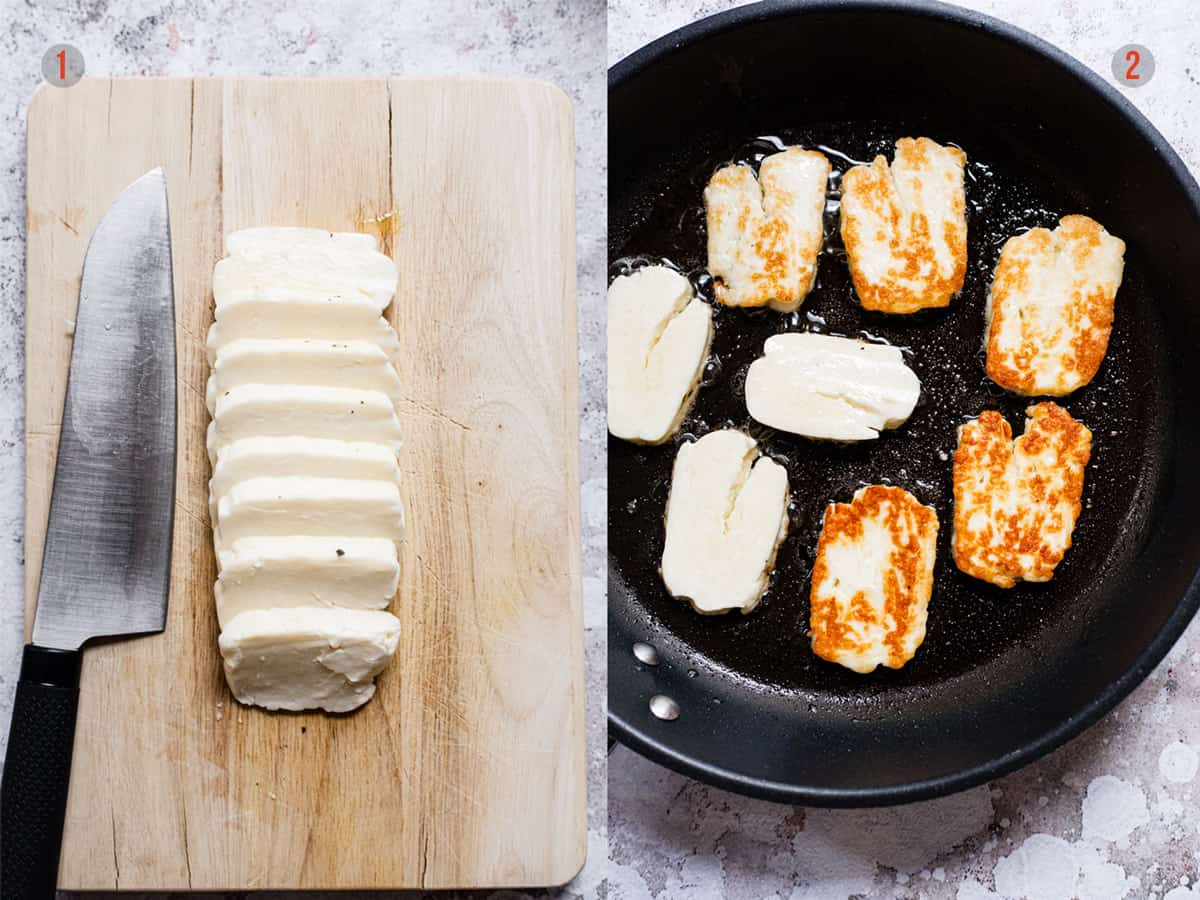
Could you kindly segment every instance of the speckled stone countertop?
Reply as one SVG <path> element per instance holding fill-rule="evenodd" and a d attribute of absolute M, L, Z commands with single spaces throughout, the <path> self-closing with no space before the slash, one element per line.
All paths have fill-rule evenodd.
<path fill-rule="evenodd" d="M 23 494 L 24 146 L 26 106 L 40 80 L 40 59 L 51 43 L 68 42 L 83 51 L 89 75 L 270 75 L 279 76 L 492 75 L 525 76 L 554 82 L 573 100 L 577 146 L 577 237 L 580 340 L 581 445 L 589 754 L 589 863 L 564 895 L 594 897 L 603 872 L 605 850 L 604 655 L 605 465 L 603 294 L 606 265 L 604 0 L 519 0 L 497 3 L 486 0 L 450 0 L 444 3 L 263 0 L 252 3 L 148 0 L 64 0 L 52 3 L 8 4 L 0 31 L 0 285 L 0 592 L 0 756 L 6 739 L 22 641 L 23 545 Z"/>
<path fill-rule="evenodd" d="M 731 900 L 835 900 L 846 897 L 1065 900 L 1072 898 L 1200 900 L 1200 779 L 1196 779 L 1200 736 L 1200 624 L 1198 620 L 1146 682 L 1098 725 L 1050 756 L 996 782 L 940 800 L 860 812 L 796 808 L 743 798 L 687 779 L 618 747 L 609 758 L 609 897 L 621 900 L 727 898 Z M 1111 80 L 1111 57 L 1124 43 L 1146 44 L 1157 58 L 1153 81 L 1127 95 L 1163 133 L 1195 173 L 1200 171 L 1200 6 L 1191 0 L 1149 3 L 1118 0 L 969 0 L 960 4 L 1008 20 L 1056 44 Z M 609 5 L 609 64 L 669 30 L 737 4 L 715 0 L 613 0 Z"/>

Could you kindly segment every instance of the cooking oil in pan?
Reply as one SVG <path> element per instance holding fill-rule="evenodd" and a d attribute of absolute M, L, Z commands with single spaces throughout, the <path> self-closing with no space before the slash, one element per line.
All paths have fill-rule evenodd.
<path fill-rule="evenodd" d="M 609 438 L 610 563 L 619 582 L 635 593 L 627 606 L 659 644 L 689 658 L 692 668 L 745 682 L 751 689 L 791 692 L 817 703 L 868 703 L 952 680 L 1035 643 L 1045 629 L 1081 630 L 1100 611 L 1090 601 L 1105 570 L 1130 557 L 1145 532 L 1161 465 L 1158 451 L 1167 414 L 1158 320 L 1134 250 L 1129 250 L 1108 355 L 1094 383 L 1059 401 L 1096 434 L 1074 544 L 1050 583 L 1000 590 L 958 573 L 951 558 L 952 462 L 959 426 L 985 409 L 999 409 L 1019 434 L 1028 400 L 1007 394 L 987 379 L 983 365 L 983 313 L 988 283 L 1005 239 L 1035 226 L 1053 227 L 1064 213 L 1083 212 L 1103 221 L 1102 198 L 1086 197 L 1073 189 L 1071 174 L 994 135 L 965 135 L 969 267 L 963 292 L 948 308 L 895 317 L 862 311 L 849 277 L 839 230 L 841 178 L 847 169 L 882 154 L 891 160 L 895 138 L 923 133 L 946 144 L 948 135 L 903 124 L 837 122 L 735 141 L 690 142 L 638 175 L 636 192 L 615 190 L 609 230 L 614 270 L 662 261 L 687 274 L 700 297 L 714 304 L 707 259 L 703 190 L 713 170 L 732 161 L 757 166 L 780 147 L 794 144 L 821 149 L 832 163 L 816 286 L 798 312 L 786 314 L 715 308 L 714 365 L 707 371 L 694 408 L 677 440 L 651 449 Z M 913 661 L 900 671 L 882 670 L 864 678 L 817 659 L 806 647 L 809 577 L 824 508 L 831 501 L 848 501 L 859 487 L 875 482 L 904 486 L 938 511 L 941 528 L 926 640 Z M 679 443 L 718 427 L 738 427 L 758 438 L 764 452 L 787 467 L 790 485 L 789 534 L 780 551 L 768 593 L 752 615 L 700 617 L 665 592 L 658 574 L 670 472 Z M 872 441 L 842 446 L 777 432 L 748 418 L 744 400 L 745 373 L 771 334 L 801 329 L 889 343 L 901 348 L 922 383 L 921 400 L 907 424 Z"/>

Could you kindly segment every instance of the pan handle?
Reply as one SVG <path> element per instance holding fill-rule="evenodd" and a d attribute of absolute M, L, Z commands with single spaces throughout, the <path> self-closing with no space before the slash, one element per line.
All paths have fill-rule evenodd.
<path fill-rule="evenodd" d="M 0 787 L 0 889 L 5 900 L 54 900 L 67 799 L 79 690 L 81 651 L 49 649 L 30 644 L 25 646 Z"/>

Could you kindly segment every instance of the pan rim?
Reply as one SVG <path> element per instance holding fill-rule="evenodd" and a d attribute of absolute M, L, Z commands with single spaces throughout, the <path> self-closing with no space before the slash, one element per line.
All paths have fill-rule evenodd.
<path fill-rule="evenodd" d="M 609 736 L 654 762 L 708 784 L 740 794 L 773 801 L 823 807 L 864 807 L 894 805 L 930 799 L 974 787 L 1015 771 L 1053 751 L 1091 727 L 1129 695 L 1165 657 L 1191 621 L 1200 605 L 1200 574 L 1196 572 L 1164 625 L 1121 676 L 1055 727 L 1007 754 L 953 773 L 903 784 L 864 788 L 826 788 L 760 778 L 697 760 L 679 751 L 607 708 Z M 1118 113 L 1157 154 L 1200 221 L 1200 187 L 1172 146 L 1138 109 L 1094 71 L 1058 47 L 1018 27 L 985 14 L 933 0 L 762 0 L 689 23 L 630 53 L 608 69 L 609 95 L 678 49 L 750 23 L 812 12 L 858 11 L 898 13 L 980 30 L 1050 61 L 1064 77 L 1072 77 Z"/>

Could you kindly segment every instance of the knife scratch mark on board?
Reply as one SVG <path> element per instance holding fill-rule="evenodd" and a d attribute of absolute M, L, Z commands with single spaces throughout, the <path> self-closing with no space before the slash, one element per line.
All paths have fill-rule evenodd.
<path fill-rule="evenodd" d="M 119 889 L 120 885 L 120 871 L 118 857 L 117 841 L 115 817 L 115 810 L 110 810 L 111 825 L 112 833 L 112 845 L 114 872 L 114 888 Z"/>
<path fill-rule="evenodd" d="M 207 404 L 206 394 L 203 392 L 196 386 L 186 379 L 181 379 L 180 383 L 184 385 L 190 393 L 196 396 L 203 402 Z"/>
<path fill-rule="evenodd" d="M 68 230 L 74 235 L 78 236 L 79 232 L 77 227 L 73 225 L 63 217 L 57 214 L 54 214 L 56 219 Z"/>
<path fill-rule="evenodd" d="M 412 398 L 401 398 L 401 402 L 411 404 L 420 411 L 436 419 L 448 422 L 453 425 L 466 431 L 470 431 L 471 427 L 443 412 Z"/>
<path fill-rule="evenodd" d="M 190 339 L 196 344 L 201 347 L 206 347 L 207 338 L 197 335 L 187 324 L 185 320 L 177 317 L 176 322 L 177 333 L 181 330 L 185 336 Z"/>
<path fill-rule="evenodd" d="M 184 858 L 187 876 L 187 881 L 189 889 L 192 887 L 192 875 L 190 859 L 189 834 L 186 801 L 186 796 L 181 804 Z"/>
<path fill-rule="evenodd" d="M 426 562 L 420 554 L 416 554 L 416 559 L 423 569 L 433 580 L 437 585 L 439 589 L 445 591 L 446 587 L 435 569 Z"/>
<path fill-rule="evenodd" d="M 176 500 L 176 508 L 185 513 L 192 520 L 203 528 L 211 527 L 207 515 L 202 516 L 197 514 L 187 506 L 180 500 Z"/>
<path fill-rule="evenodd" d="M 46 211 L 28 210 L 27 215 L 27 231 L 31 233 L 40 229 L 45 225 L 56 221 L 78 238 L 80 233 L 79 224 L 85 219 L 83 207 L 65 206 L 61 212 L 52 210 Z"/>

